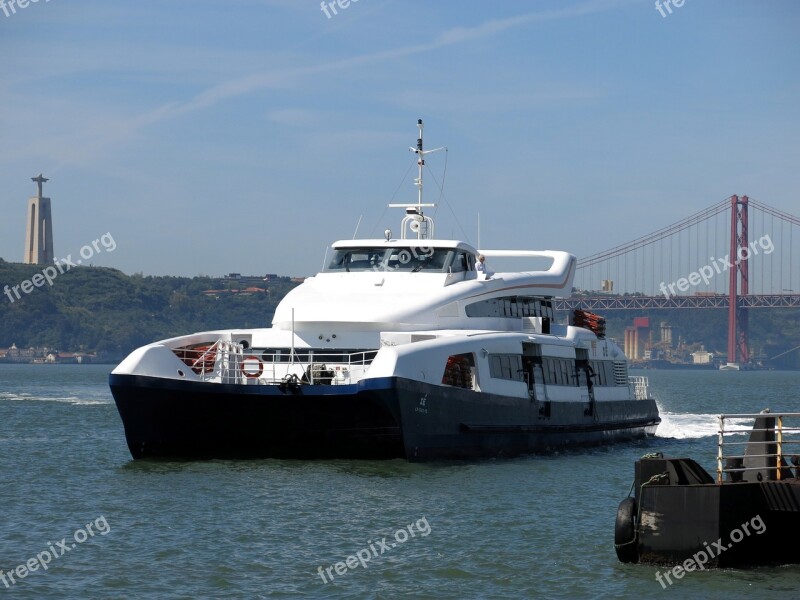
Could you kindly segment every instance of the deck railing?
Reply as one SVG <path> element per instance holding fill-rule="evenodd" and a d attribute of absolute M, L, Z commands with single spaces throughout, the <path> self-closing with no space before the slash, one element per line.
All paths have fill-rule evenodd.
<path fill-rule="evenodd" d="M 333 350 L 309 354 L 307 350 L 300 350 L 293 354 L 269 353 L 264 350 L 243 348 L 239 343 L 219 340 L 212 345 L 201 349 L 175 350 L 176 355 L 182 360 L 205 382 L 240 384 L 276 384 L 295 378 L 298 384 L 344 385 L 357 382 L 365 375 L 378 350 L 371 350 L 348 353 L 337 352 Z"/>
<path fill-rule="evenodd" d="M 332 385 L 344 385 L 357 382 L 365 375 L 377 352 L 375 350 L 350 353 L 324 352 L 317 354 L 297 353 L 294 357 L 283 354 L 270 354 L 256 351 L 251 353 L 246 353 L 245 358 L 253 356 L 260 360 L 264 367 L 263 377 L 259 378 L 261 383 L 278 383 L 284 380 L 287 376 L 296 375 L 302 383 Z"/>
<path fill-rule="evenodd" d="M 800 413 L 772 413 L 766 412 L 755 414 L 722 414 L 718 416 L 719 424 L 717 462 L 717 482 L 722 483 L 725 474 L 729 474 L 732 480 L 749 471 L 758 471 L 767 470 L 775 473 L 775 480 L 781 480 L 793 478 L 792 464 L 796 467 L 795 471 L 800 475 L 797 456 L 800 451 Z M 764 432 L 766 437 L 774 437 L 763 442 L 763 448 L 776 451 L 760 454 L 747 454 L 745 449 L 749 441 L 749 437 L 752 432 Z M 744 458 L 765 458 L 768 466 L 744 467 Z M 774 418 L 774 427 L 754 428 L 756 418 Z M 730 420 L 754 420 L 753 427 L 737 423 L 730 423 Z"/>
<path fill-rule="evenodd" d="M 173 353 L 188 367 L 205 381 L 219 376 L 220 370 L 225 371 L 224 367 L 230 362 L 231 358 L 243 354 L 242 346 L 237 343 L 219 339 L 212 344 L 204 345 L 198 345 L 173 349 Z"/>

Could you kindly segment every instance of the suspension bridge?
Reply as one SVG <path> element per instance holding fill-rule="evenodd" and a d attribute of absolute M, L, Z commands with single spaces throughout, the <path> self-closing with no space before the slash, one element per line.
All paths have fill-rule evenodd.
<path fill-rule="evenodd" d="M 728 363 L 747 363 L 750 359 L 748 340 L 748 313 L 750 309 L 800 307 L 800 218 L 748 197 L 734 195 L 684 219 L 631 241 L 578 260 L 572 297 L 556 300 L 556 308 L 563 310 L 583 309 L 592 311 L 666 309 L 728 309 Z"/>

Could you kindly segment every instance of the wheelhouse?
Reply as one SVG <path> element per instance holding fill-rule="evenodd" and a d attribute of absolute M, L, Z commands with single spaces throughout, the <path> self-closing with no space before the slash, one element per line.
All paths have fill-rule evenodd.
<path fill-rule="evenodd" d="M 382 244 L 383 245 L 370 245 L 335 247 L 333 255 L 322 272 L 400 272 L 455 273 L 475 270 L 475 252 L 461 244 L 450 246 Z"/>

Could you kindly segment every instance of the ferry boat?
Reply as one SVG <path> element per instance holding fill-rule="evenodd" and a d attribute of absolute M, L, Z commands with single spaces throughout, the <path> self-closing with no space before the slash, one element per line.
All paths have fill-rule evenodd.
<path fill-rule="evenodd" d="M 423 150 L 423 122 L 419 120 L 417 146 L 417 203 L 388 205 L 405 210 L 398 237 L 387 229 L 383 238 L 335 241 L 327 267 L 288 293 L 276 309 L 271 328 L 201 332 L 156 342 L 134 351 L 111 372 L 109 381 L 132 457 L 237 458 L 343 458 L 429 460 L 508 456 L 650 436 L 661 421 L 645 377 L 629 377 L 626 356 L 614 342 L 606 338 L 602 318 L 577 310 L 566 324 L 554 320 L 553 297 L 570 295 L 576 262 L 574 255 L 560 251 L 480 250 L 461 240 L 436 239 L 433 219 L 423 211 L 436 205 L 422 203 L 424 156 L 437 150 Z M 481 253 L 490 260 L 514 257 L 546 263 L 526 271 L 489 273 L 478 260 Z"/>

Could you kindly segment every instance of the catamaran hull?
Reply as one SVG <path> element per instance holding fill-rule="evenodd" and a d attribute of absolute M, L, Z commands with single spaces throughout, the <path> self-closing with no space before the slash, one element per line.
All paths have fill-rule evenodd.
<path fill-rule="evenodd" d="M 509 456 L 644 437 L 653 434 L 660 420 L 654 400 L 634 400 L 597 403 L 593 414 L 586 415 L 588 404 L 573 402 L 546 403 L 431 384 L 395 377 L 367 379 L 352 385 L 305 385 L 281 389 L 275 385 L 236 385 L 179 381 L 146 376 L 111 374 L 110 387 L 123 422 L 128 446 L 133 458 L 345 458 L 378 459 L 403 458 L 413 461 Z"/>

